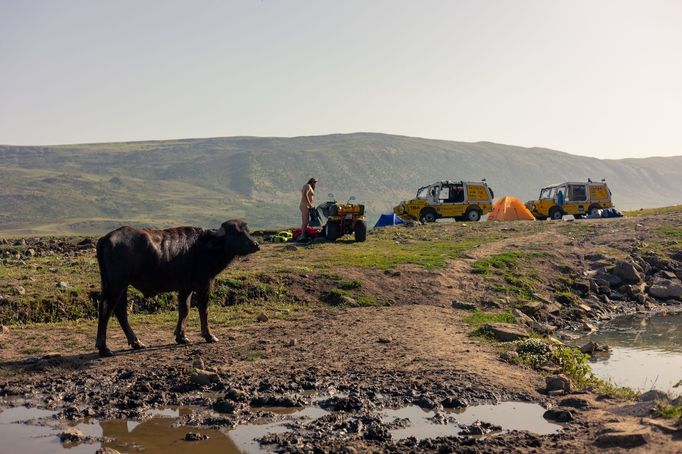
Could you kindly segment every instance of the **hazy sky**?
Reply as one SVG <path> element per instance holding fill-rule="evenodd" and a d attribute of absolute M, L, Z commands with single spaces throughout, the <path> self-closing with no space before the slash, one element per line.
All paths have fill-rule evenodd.
<path fill-rule="evenodd" d="M 425 1 L 321 0 L 299 1 L 44 0 L 0 0 L 0 144 L 49 144 L 240 135 L 289 136 L 368 131 L 467 141 L 490 141 L 527 146 L 542 146 L 578 154 L 613 158 L 682 154 L 682 1 L 569 0 Z"/>

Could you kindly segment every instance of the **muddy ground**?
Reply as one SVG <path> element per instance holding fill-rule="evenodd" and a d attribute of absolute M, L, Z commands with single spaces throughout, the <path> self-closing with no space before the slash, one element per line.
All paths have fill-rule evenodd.
<path fill-rule="evenodd" d="M 117 354 L 112 358 L 99 359 L 94 350 L 95 323 L 89 320 L 44 324 L 11 325 L 0 334 L 0 393 L 7 407 L 17 396 L 35 407 L 57 409 L 63 422 L 85 419 L 145 419 L 148 409 L 190 404 L 195 410 L 182 421 L 188 425 L 227 429 L 249 421 L 278 417 L 259 411 L 259 407 L 304 406 L 311 393 L 324 397 L 321 404 L 335 413 L 298 424 L 287 433 L 264 437 L 262 447 L 274 451 L 301 452 L 573 452 L 615 451 L 642 452 L 682 452 L 682 432 L 669 422 L 652 418 L 653 404 L 622 400 L 587 389 L 560 396 L 547 395 L 544 375 L 527 366 L 510 364 L 500 359 L 505 345 L 472 335 L 473 327 L 462 320 L 472 312 L 452 307 L 455 300 L 492 313 L 531 306 L 537 321 L 576 333 L 622 312 L 658 310 L 680 304 L 678 300 L 643 297 L 619 283 L 608 291 L 591 282 L 618 260 L 635 260 L 653 254 L 667 262 L 668 273 L 679 272 L 681 212 L 611 220 L 463 225 L 458 224 L 392 228 L 378 236 L 371 236 L 367 244 L 317 244 L 296 249 L 277 244 L 266 244 L 262 253 L 235 264 L 230 272 L 254 272 L 263 281 L 271 270 L 294 306 L 273 314 L 267 300 L 247 309 L 242 322 L 214 325 L 214 333 L 222 340 L 216 344 L 200 343 L 195 319 L 187 335 L 196 342 L 186 346 L 173 343 L 172 314 L 139 316 L 132 323 L 147 350 L 129 351 L 122 332 L 112 320 L 108 343 Z M 572 418 L 558 434 L 545 435 L 517 432 L 417 440 L 393 440 L 390 423 L 378 417 L 379 410 L 414 404 L 430 410 L 512 400 L 542 403 L 543 407 L 570 410 Z M 472 240 L 457 254 L 446 255 L 445 266 L 423 266 L 413 259 L 374 269 L 352 255 L 352 267 L 334 256 L 336 250 L 355 254 L 360 247 L 378 254 L 397 254 L 402 243 L 433 249 L 432 237 Z M 472 272 L 480 260 L 522 250 L 525 275 L 501 276 Z M 345 282 L 362 282 L 352 297 L 372 304 L 330 304 L 329 293 L 340 277 Z M 54 242 L 62 249 L 53 254 L 94 254 L 80 238 L 70 243 Z M 9 272 L 0 291 L 8 295 L 21 281 Z M 11 257 L 3 266 L 29 266 L 32 257 Z M 255 322 L 260 310 L 269 315 L 267 321 Z M 383 241 L 387 248 L 373 250 Z M 209 372 L 197 375 L 196 368 Z"/>

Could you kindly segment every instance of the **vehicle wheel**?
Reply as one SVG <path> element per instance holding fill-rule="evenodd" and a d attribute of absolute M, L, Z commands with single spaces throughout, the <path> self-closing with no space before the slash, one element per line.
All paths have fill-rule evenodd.
<path fill-rule="evenodd" d="M 431 223 L 436 221 L 437 217 L 437 213 L 432 209 L 426 209 L 421 212 L 420 221 L 422 222 L 426 222 Z"/>
<path fill-rule="evenodd" d="M 356 221 L 355 225 L 354 226 L 354 233 L 355 241 L 358 242 L 363 242 L 366 240 L 367 230 L 367 226 L 365 222 L 366 221 Z"/>
<path fill-rule="evenodd" d="M 473 209 L 466 212 L 465 216 L 466 220 L 470 222 L 477 222 L 479 221 L 481 217 L 481 213 L 478 209 Z"/>
<path fill-rule="evenodd" d="M 325 226 L 325 239 L 332 242 L 336 240 L 340 235 L 340 226 L 338 222 L 332 221 L 328 221 Z"/>
<path fill-rule="evenodd" d="M 550 210 L 549 215 L 550 219 L 555 220 L 561 220 L 563 216 L 563 213 L 561 209 L 555 207 Z"/>

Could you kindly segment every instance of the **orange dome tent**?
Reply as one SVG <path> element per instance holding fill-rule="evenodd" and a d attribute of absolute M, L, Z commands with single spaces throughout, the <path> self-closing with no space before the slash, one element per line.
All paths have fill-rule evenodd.
<path fill-rule="evenodd" d="M 513 196 L 505 196 L 494 203 L 491 213 L 488 214 L 488 220 L 493 221 L 536 220 L 532 214 L 523 204 L 523 203 Z"/>

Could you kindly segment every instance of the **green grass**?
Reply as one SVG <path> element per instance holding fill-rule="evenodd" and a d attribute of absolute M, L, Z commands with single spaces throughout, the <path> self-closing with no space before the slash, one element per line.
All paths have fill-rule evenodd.
<path fill-rule="evenodd" d="M 624 216 L 629 217 L 638 217 L 655 215 L 670 214 L 678 213 L 682 212 L 682 205 L 675 205 L 666 207 L 654 208 L 635 210 L 625 211 L 623 212 Z"/>
<path fill-rule="evenodd" d="M 472 272 L 478 274 L 490 275 L 497 270 L 509 270 L 517 267 L 521 259 L 525 258 L 527 254 L 519 252 L 506 252 L 490 257 L 477 260 L 472 266 Z"/>
<path fill-rule="evenodd" d="M 525 252 L 509 251 L 477 260 L 472 266 L 472 272 L 484 276 L 490 283 L 490 287 L 494 292 L 510 296 L 522 301 L 531 300 L 540 283 L 540 278 L 534 268 L 533 260 L 547 256 L 542 252 Z"/>
<path fill-rule="evenodd" d="M 343 280 L 338 283 L 338 287 L 341 289 L 348 290 L 356 289 L 362 287 L 363 283 L 361 280 L 355 279 L 351 279 L 349 280 Z"/>
<path fill-rule="evenodd" d="M 516 320 L 510 312 L 488 312 L 476 310 L 471 313 L 462 319 L 466 323 L 477 329 L 488 323 L 516 323 Z"/>

